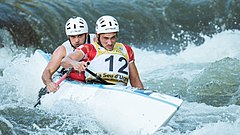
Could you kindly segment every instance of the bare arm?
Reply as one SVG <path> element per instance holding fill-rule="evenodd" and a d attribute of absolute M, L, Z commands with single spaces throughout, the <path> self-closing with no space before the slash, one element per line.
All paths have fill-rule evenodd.
<path fill-rule="evenodd" d="M 134 61 L 130 63 L 129 66 L 129 70 L 130 76 L 129 74 L 130 79 L 130 83 L 132 87 L 135 87 L 140 89 L 144 89 L 144 87 L 140 79 L 138 71 L 136 66 L 134 62 Z"/>
<path fill-rule="evenodd" d="M 87 65 L 85 62 L 78 62 L 83 59 L 84 55 L 82 51 L 76 51 L 74 52 L 73 52 L 68 55 L 62 60 L 61 65 L 62 66 L 65 68 L 69 68 L 73 67 L 76 70 L 80 71 L 84 71 Z"/>
<path fill-rule="evenodd" d="M 52 91 L 57 89 L 56 86 L 53 85 L 52 76 L 57 70 L 60 67 L 61 61 L 62 60 L 64 56 L 65 58 L 66 51 L 64 47 L 63 46 L 59 46 L 53 53 L 52 57 L 50 61 L 44 70 L 42 76 L 43 83 L 47 86 L 48 90 Z"/>

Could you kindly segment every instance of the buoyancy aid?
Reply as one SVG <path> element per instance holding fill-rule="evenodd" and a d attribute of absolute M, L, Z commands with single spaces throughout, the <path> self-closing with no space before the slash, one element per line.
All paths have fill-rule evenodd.
<path fill-rule="evenodd" d="M 133 53 L 131 48 L 130 47 L 117 42 L 115 45 L 113 50 L 109 51 L 108 51 L 102 47 L 96 42 L 93 45 L 96 50 L 97 51 L 91 51 L 95 53 L 95 54 L 94 58 L 90 58 L 90 65 L 87 67 L 90 69 L 98 75 L 98 76 L 107 81 L 114 84 L 127 85 L 129 77 L 129 63 L 133 58 L 130 61 L 129 57 L 129 53 Z M 95 77 L 90 74 L 86 73 L 86 81 L 89 82 L 95 82 L 97 81 Z M 92 56 L 91 54 L 87 54 L 88 56 Z"/>

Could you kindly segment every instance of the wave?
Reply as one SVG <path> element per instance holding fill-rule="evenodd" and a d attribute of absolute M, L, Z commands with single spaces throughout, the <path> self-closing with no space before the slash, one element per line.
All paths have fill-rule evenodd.
<path fill-rule="evenodd" d="M 127 43 L 138 48 L 152 50 L 169 54 L 174 54 L 186 49 L 189 44 L 202 45 L 205 41 L 204 36 L 208 36 L 211 37 L 216 34 L 226 30 L 233 30 L 240 29 L 240 5 L 238 1 L 232 0 L 221 1 L 209 0 L 176 1 L 168 0 L 156 1 L 152 0 L 148 1 L 139 1 L 135 0 L 131 1 L 122 0 L 113 2 L 109 0 L 103 2 L 100 0 L 78 1 L 74 0 L 70 1 L 66 0 L 58 1 L 40 1 L 34 0 L 30 1 L 26 0 L 19 1 L 15 0 L 11 1 L 3 0 L 0 3 L 0 29 L 4 29 L 10 32 L 13 40 L 16 45 L 26 47 L 40 48 L 47 52 L 51 52 L 60 44 L 67 39 L 64 30 L 64 25 L 67 19 L 72 16 L 80 16 L 86 19 L 89 25 L 89 32 L 94 34 L 94 24 L 98 17 L 107 14 L 111 15 L 117 18 L 120 24 L 120 33 L 119 37 L 122 42 Z"/>
<path fill-rule="evenodd" d="M 199 134 L 218 134 L 222 135 L 239 133 L 239 129 L 240 121 L 239 116 L 240 102 L 239 98 L 240 72 L 239 64 L 240 52 L 239 39 L 240 31 L 226 31 L 215 35 L 211 38 L 205 38 L 205 43 L 200 46 L 189 45 L 186 50 L 174 55 L 169 55 L 141 49 L 133 47 L 133 49 L 136 53 L 136 63 L 144 85 L 151 90 L 156 90 L 162 93 L 173 95 L 180 95 L 184 102 L 176 114 L 166 126 L 160 128 L 154 135 L 176 135 Z M 95 118 L 94 116 L 90 115 L 88 110 L 82 105 L 69 100 L 58 101 L 53 108 L 43 108 L 37 109 L 32 107 L 36 102 L 39 89 L 44 86 L 40 78 L 42 68 L 38 61 L 33 56 L 27 57 L 25 53 L 15 54 L 11 54 L 12 50 L 18 50 L 14 47 L 10 48 L 2 47 L 0 51 L 0 67 L 3 70 L 0 76 L 0 84 L 1 88 L 0 95 L 0 125 L 1 133 L 10 134 L 69 134 L 114 134 L 107 128 L 103 128 Z M 6 44 L 5 38 L 3 43 Z"/>

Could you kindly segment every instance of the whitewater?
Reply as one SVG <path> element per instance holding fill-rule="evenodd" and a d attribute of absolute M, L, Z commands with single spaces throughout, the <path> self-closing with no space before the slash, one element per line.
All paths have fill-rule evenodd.
<path fill-rule="evenodd" d="M 170 95 L 178 95 L 185 101 L 176 114 L 165 127 L 161 127 L 155 134 L 178 135 L 203 135 L 207 134 L 232 135 L 237 135 L 240 131 L 240 98 L 240 60 L 240 47 L 239 43 L 240 31 L 236 30 L 234 31 L 225 31 L 215 35 L 211 38 L 206 36 L 204 44 L 199 46 L 189 45 L 185 50 L 173 55 L 167 55 L 161 52 L 149 51 L 132 46 L 135 53 L 136 62 L 142 81 L 146 88 Z M 46 107 L 37 109 L 33 107 L 36 102 L 39 89 L 44 86 L 40 77 L 41 65 L 38 65 L 38 61 L 33 61 L 33 55 L 34 49 L 30 48 L 17 48 L 9 38 L 3 38 L 4 47 L 0 48 L 0 98 L 0 134 L 57 134 L 61 135 L 68 134 L 114 134 L 114 132 L 110 131 L 105 127 L 102 127 L 98 122 L 84 106 L 70 101 L 63 101 L 60 103 L 56 103 L 50 107 Z M 7 32 L 2 32 L 6 37 L 10 37 Z"/>

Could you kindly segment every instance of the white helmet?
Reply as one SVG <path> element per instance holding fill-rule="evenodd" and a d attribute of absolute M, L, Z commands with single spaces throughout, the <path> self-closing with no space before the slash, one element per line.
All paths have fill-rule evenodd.
<path fill-rule="evenodd" d="M 106 15 L 107 16 L 103 16 L 99 18 L 96 22 L 96 26 L 95 29 L 97 34 L 106 33 L 119 32 L 119 25 L 117 21 L 114 17 Z"/>
<path fill-rule="evenodd" d="M 66 22 L 65 27 L 66 35 L 77 35 L 85 33 L 88 33 L 88 26 L 86 22 L 83 18 L 74 16 L 72 17 Z"/>

